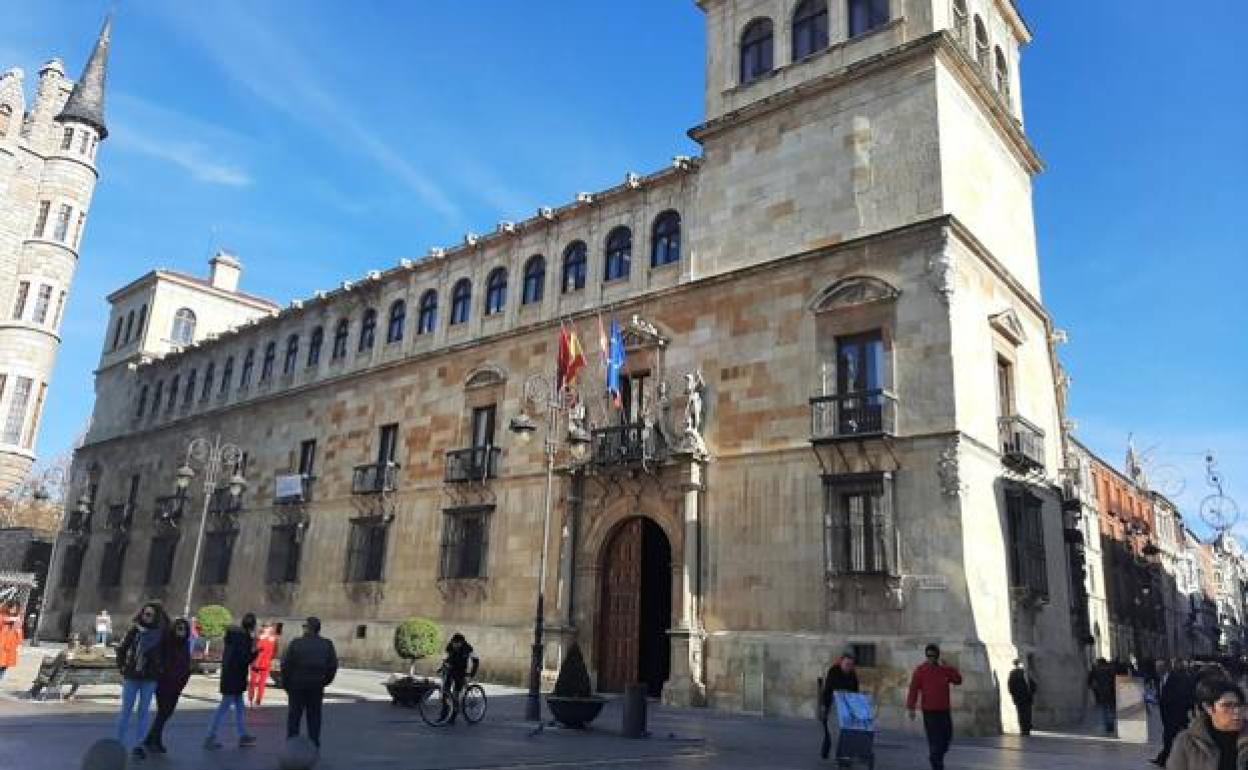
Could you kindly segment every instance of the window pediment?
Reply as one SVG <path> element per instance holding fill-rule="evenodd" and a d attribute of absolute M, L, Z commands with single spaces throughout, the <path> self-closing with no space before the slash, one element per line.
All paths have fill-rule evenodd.
<path fill-rule="evenodd" d="M 811 304 L 811 309 L 817 313 L 821 313 L 881 302 L 895 301 L 900 295 L 901 291 L 883 280 L 869 276 L 853 276 L 839 281 L 822 291 Z"/>
<path fill-rule="evenodd" d="M 501 368 L 492 365 L 488 365 L 474 370 L 467 378 L 465 382 L 465 388 L 469 389 L 496 386 L 505 384 L 507 378 L 505 373 Z"/>
<path fill-rule="evenodd" d="M 1001 334 L 1015 346 L 1023 345 L 1028 339 L 1022 323 L 1015 310 L 1009 308 L 1003 311 L 989 316 L 989 321 L 992 328 Z"/>
<path fill-rule="evenodd" d="M 664 348 L 670 343 L 670 338 L 662 333 L 655 325 L 634 313 L 628 321 L 621 325 L 621 333 L 626 350 L 649 348 Z"/>

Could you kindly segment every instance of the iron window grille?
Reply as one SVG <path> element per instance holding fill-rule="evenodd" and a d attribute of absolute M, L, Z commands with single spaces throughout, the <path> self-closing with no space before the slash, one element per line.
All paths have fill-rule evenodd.
<path fill-rule="evenodd" d="M 167 586 L 171 580 L 179 539 L 177 534 L 153 537 L 148 557 L 145 585 L 149 587 L 160 587 Z"/>
<path fill-rule="evenodd" d="M 373 516 L 352 519 L 348 545 L 345 582 L 369 582 L 383 580 L 389 526 L 389 517 L 381 516 Z"/>
<path fill-rule="evenodd" d="M 1049 594 L 1043 526 L 1043 500 L 1024 489 L 1015 488 L 1005 491 L 1009 544 L 1009 559 L 1011 587 L 1028 597 L 1047 601 Z"/>
<path fill-rule="evenodd" d="M 266 569 L 266 580 L 268 584 L 295 583 L 299 581 L 299 568 L 302 546 L 302 526 L 298 524 L 280 524 L 272 527 Z"/>
<path fill-rule="evenodd" d="M 445 509 L 439 576 L 443 579 L 479 579 L 487 576 L 487 564 L 490 514 L 493 510 L 492 506 Z"/>
<path fill-rule="evenodd" d="M 207 532 L 204 541 L 204 559 L 200 577 L 200 585 L 224 585 L 228 583 L 234 547 L 239 532 L 235 528 Z"/>
<path fill-rule="evenodd" d="M 893 478 L 891 472 L 877 473 L 832 475 L 824 477 L 825 504 L 826 558 L 829 575 L 872 575 L 895 576 L 897 572 L 897 537 L 893 504 Z"/>

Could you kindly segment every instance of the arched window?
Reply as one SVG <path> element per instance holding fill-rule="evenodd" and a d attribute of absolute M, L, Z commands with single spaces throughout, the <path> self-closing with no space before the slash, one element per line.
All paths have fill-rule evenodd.
<path fill-rule="evenodd" d="M 422 296 L 419 308 L 418 323 L 417 334 L 425 334 L 432 333 L 436 326 L 436 321 L 438 298 L 436 290 L 429 289 Z"/>
<path fill-rule="evenodd" d="M 890 19 L 889 0 L 849 0 L 848 7 L 849 34 L 851 38 L 865 34 L 887 23 Z"/>
<path fill-rule="evenodd" d="M 586 282 L 587 248 L 585 242 L 577 240 L 572 243 L 566 248 L 563 256 L 562 279 L 562 292 L 567 293 L 584 288 Z"/>
<path fill-rule="evenodd" d="M 613 229 L 609 234 L 606 241 L 605 270 L 604 277 L 605 281 L 627 278 L 630 273 L 631 251 L 631 231 L 626 227 L 620 226 Z"/>
<path fill-rule="evenodd" d="M 652 245 L 651 266 L 655 267 L 676 262 L 680 260 L 681 236 L 681 223 L 679 213 L 673 210 L 669 210 L 662 213 L 655 219 L 652 231 Z"/>
<path fill-rule="evenodd" d="M 140 391 L 137 405 L 136 418 L 142 418 L 146 409 L 149 392 L 149 388 L 147 385 L 143 385 Z"/>
<path fill-rule="evenodd" d="M 245 355 L 240 373 L 239 388 L 247 388 L 250 384 L 251 377 L 254 367 L 254 349 L 249 349 Z"/>
<path fill-rule="evenodd" d="M 151 414 L 154 416 L 158 412 L 163 396 L 163 391 L 164 381 L 158 381 L 155 387 L 152 402 Z"/>
<path fill-rule="evenodd" d="M 193 368 L 190 373 L 186 382 L 183 398 L 183 407 L 189 406 L 193 402 L 197 383 L 198 374 L 198 370 Z"/>
<path fill-rule="evenodd" d="M 386 339 L 387 343 L 392 343 L 400 341 L 403 339 L 406 314 L 406 303 L 401 299 L 393 302 L 390 307 Z"/>
<path fill-rule="evenodd" d="M 996 88 L 999 94 L 1008 101 L 1010 94 L 1010 81 L 1008 64 L 1003 50 L 999 46 L 995 48 L 995 72 Z"/>
<path fill-rule="evenodd" d="M 125 332 L 123 338 L 124 343 L 129 343 L 132 336 L 134 320 L 135 320 L 135 315 L 132 309 L 127 316 L 125 328 Z"/>
<path fill-rule="evenodd" d="M 311 335 L 306 364 L 307 367 L 316 367 L 319 363 L 319 359 L 324 336 L 323 327 L 317 325 L 314 329 Z"/>
<path fill-rule="evenodd" d="M 488 276 L 484 311 L 487 316 L 498 314 L 504 309 L 507 289 L 507 271 L 501 267 L 493 270 Z"/>
<path fill-rule="evenodd" d="M 347 348 L 347 343 L 349 332 L 349 319 L 343 318 L 336 323 L 332 350 L 331 351 L 331 360 L 338 360 L 346 356 Z"/>
<path fill-rule="evenodd" d="M 770 18 L 760 18 L 754 20 L 747 25 L 742 33 L 740 45 L 740 83 L 748 83 L 770 72 L 773 68 L 773 24 Z"/>
<path fill-rule="evenodd" d="M 288 375 L 292 374 L 296 368 L 297 362 L 299 343 L 299 338 L 298 334 L 292 334 L 287 337 L 283 366 L 283 374 Z"/>
<path fill-rule="evenodd" d="M 140 308 L 136 325 L 135 336 L 136 339 L 141 339 L 144 333 L 147 313 L 147 307 L 145 303 Z"/>
<path fill-rule="evenodd" d="M 953 0 L 953 13 L 954 31 L 956 39 L 966 48 L 969 42 L 969 22 L 970 18 L 967 9 L 966 0 Z"/>
<path fill-rule="evenodd" d="M 804 0 L 798 6 L 793 16 L 792 29 L 792 61 L 798 61 L 828 47 L 829 38 L 828 29 L 828 13 L 826 0 Z"/>
<path fill-rule="evenodd" d="M 12 107 L 6 103 L 0 106 L 0 137 L 4 137 L 8 134 L 11 122 L 12 112 Z M 141 415 L 142 410 L 139 411 Z"/>
<path fill-rule="evenodd" d="M 375 309 L 367 308 L 364 313 L 359 335 L 357 351 L 362 352 L 367 350 L 371 350 L 374 344 L 377 314 Z"/>
<path fill-rule="evenodd" d="M 188 345 L 193 341 L 196 322 L 196 315 L 190 308 L 180 308 L 175 315 L 171 336 L 172 344 L 184 346 Z"/>
<path fill-rule="evenodd" d="M 267 381 L 272 377 L 276 354 L 276 342 L 270 341 L 265 347 L 263 357 L 260 379 L 261 383 Z"/>
<path fill-rule="evenodd" d="M 449 325 L 457 325 L 465 323 L 469 319 L 471 296 L 471 282 L 465 278 L 459 280 L 455 285 L 452 292 L 452 302 Z"/>
<path fill-rule="evenodd" d="M 980 69 L 986 76 L 990 70 L 989 53 L 990 49 L 986 27 L 981 17 L 977 14 L 974 19 L 975 43 L 975 60 Z"/>
<path fill-rule="evenodd" d="M 116 349 L 121 346 L 122 334 L 124 327 L 124 318 L 119 316 L 116 323 L 113 338 L 112 349 Z"/>
<path fill-rule="evenodd" d="M 166 408 L 167 411 L 171 411 L 175 407 L 180 386 L 180 375 L 175 374 L 170 383 Z"/>
<path fill-rule="evenodd" d="M 227 357 L 223 370 L 221 384 L 219 394 L 223 396 L 227 393 L 232 383 L 232 380 L 235 360 L 233 355 Z"/>
<path fill-rule="evenodd" d="M 524 267 L 522 295 L 522 305 L 540 303 L 543 299 L 545 275 L 545 258 L 539 254 L 529 258 Z"/>
<path fill-rule="evenodd" d="M 215 373 L 215 362 L 209 362 L 206 368 L 203 384 L 200 397 L 202 402 L 208 400 L 212 392 L 214 383 Z"/>

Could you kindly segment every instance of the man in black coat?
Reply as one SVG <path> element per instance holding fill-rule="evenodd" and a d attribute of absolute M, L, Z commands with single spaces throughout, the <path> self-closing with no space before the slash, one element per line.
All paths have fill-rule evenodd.
<path fill-rule="evenodd" d="M 1175 739 L 1179 733 L 1188 727 L 1194 698 L 1194 682 L 1182 661 L 1177 661 L 1172 672 L 1166 660 L 1159 660 L 1156 665 L 1159 709 L 1163 728 L 1163 747 L 1153 763 L 1161 767 L 1165 766 Z"/>
<path fill-rule="evenodd" d="M 242 694 L 246 691 L 249 668 L 256 655 L 254 636 L 256 621 L 255 614 L 246 613 L 239 626 L 232 626 L 227 629 L 224 639 L 219 679 L 221 700 L 214 714 L 209 733 L 203 747 L 208 750 L 220 749 L 222 745 L 217 739 L 221 724 L 230 708 L 234 710 L 236 730 L 240 748 L 255 745 L 255 739 L 246 729 Z"/>
<path fill-rule="evenodd" d="M 824 735 L 821 751 L 821 757 L 826 759 L 830 753 L 832 741 L 827 719 L 833 706 L 836 691 L 859 692 L 859 683 L 855 669 L 855 660 L 852 653 L 847 651 L 829 669 L 824 680 L 820 696 L 819 716 L 823 724 Z"/>
<path fill-rule="evenodd" d="M 334 680 L 339 665 L 334 645 L 331 641 L 320 636 L 321 623 L 318 617 L 308 617 L 303 626 L 304 634 L 290 643 L 281 659 L 282 682 L 288 697 L 288 739 L 299 735 L 302 718 L 306 712 L 309 737 L 319 750 L 320 743 L 322 702 L 325 688 Z"/>
<path fill-rule="evenodd" d="M 1037 684 L 1036 680 L 1022 665 L 1022 661 L 1016 658 L 1013 662 L 1014 668 L 1010 673 L 1007 682 L 1009 692 L 1015 705 L 1021 734 L 1025 736 L 1030 735 L 1032 724 L 1032 714 Z"/>

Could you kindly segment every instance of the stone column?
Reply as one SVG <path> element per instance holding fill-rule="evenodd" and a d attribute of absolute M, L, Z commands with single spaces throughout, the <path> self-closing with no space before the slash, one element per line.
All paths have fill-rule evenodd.
<path fill-rule="evenodd" d="M 690 457 L 682 469 L 681 486 L 682 498 L 682 555 L 678 578 L 679 613 L 676 627 L 669 631 L 671 643 L 671 668 L 668 681 L 664 688 L 663 702 L 676 705 L 706 706 L 704 651 L 705 633 L 701 623 L 699 578 L 701 573 L 700 554 L 701 525 L 700 506 L 704 483 L 705 466 L 703 461 Z"/>

